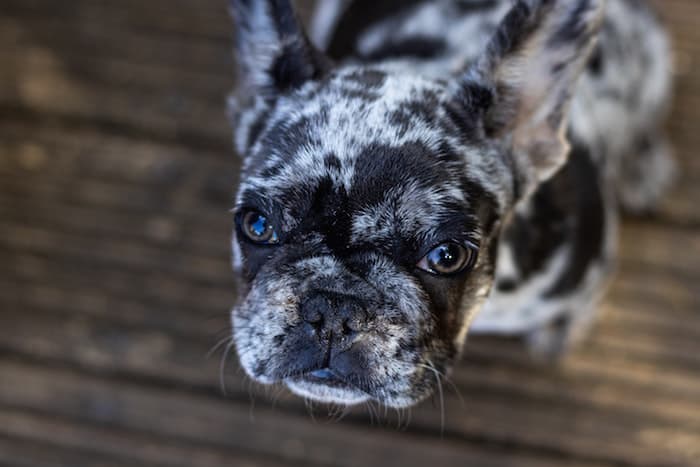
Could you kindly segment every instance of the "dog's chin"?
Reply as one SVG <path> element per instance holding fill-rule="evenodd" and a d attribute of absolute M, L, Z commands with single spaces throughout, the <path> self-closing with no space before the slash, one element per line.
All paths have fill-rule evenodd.
<path fill-rule="evenodd" d="M 285 378 L 284 382 L 291 391 L 299 396 L 324 403 L 346 405 L 356 405 L 367 401 L 371 398 L 367 393 L 341 382 L 325 383 L 319 382 L 307 377 L 306 376 Z"/>

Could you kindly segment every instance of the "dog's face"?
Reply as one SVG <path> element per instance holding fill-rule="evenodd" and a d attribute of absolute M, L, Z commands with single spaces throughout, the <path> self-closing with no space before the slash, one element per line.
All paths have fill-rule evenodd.
<path fill-rule="evenodd" d="M 435 381 L 434 370 L 442 372 L 459 351 L 470 312 L 486 298 L 493 273 L 493 258 L 489 251 L 499 210 L 493 179 L 509 179 L 503 160 L 484 146 L 475 138 L 464 138 L 464 129 L 450 110 L 451 99 L 444 85 L 369 68 L 350 68 L 330 74 L 322 83 L 312 83 L 280 99 L 247 156 L 236 211 L 236 236 L 243 274 L 250 287 L 244 300 L 234 313 L 235 338 L 243 366 L 256 378 L 263 381 L 284 381 L 300 394 L 341 402 L 357 401 L 372 397 L 394 406 L 405 406 L 427 395 Z M 469 168 L 466 153 L 476 155 Z"/>
<path fill-rule="evenodd" d="M 232 103 L 238 150 L 245 158 L 235 212 L 234 265 L 242 277 L 241 303 L 233 310 L 234 339 L 243 368 L 253 379 L 265 383 L 283 382 L 300 395 L 329 402 L 350 404 L 372 399 L 394 407 L 409 406 L 426 397 L 460 351 L 471 318 L 490 293 L 500 221 L 516 201 L 562 164 L 566 147 L 561 136 L 565 104 L 576 73 L 558 70 L 563 91 L 525 101 L 526 85 L 508 81 L 513 66 L 523 66 L 521 54 L 537 37 L 533 32 L 516 34 L 515 22 L 543 22 L 556 8 L 539 11 L 524 3 L 503 22 L 507 37 L 496 37 L 479 65 L 452 80 L 421 79 L 393 66 L 332 66 L 307 43 L 286 1 L 234 1 L 239 30 L 239 54 L 244 77 L 243 96 Z M 550 55 L 577 66 L 570 44 L 558 45 Z M 533 121 L 534 113 L 548 110 L 543 121 Z M 524 120 L 532 137 L 522 134 Z"/>

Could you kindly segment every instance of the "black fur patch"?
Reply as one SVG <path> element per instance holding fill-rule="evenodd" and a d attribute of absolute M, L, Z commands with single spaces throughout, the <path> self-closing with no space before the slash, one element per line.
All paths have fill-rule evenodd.
<path fill-rule="evenodd" d="M 567 294 L 579 286 L 592 262 L 601 260 L 603 252 L 604 233 L 606 229 L 605 209 L 599 171 L 593 162 L 589 151 L 584 145 L 574 144 L 569 161 L 559 177 L 566 178 L 565 188 L 571 193 L 573 205 L 569 207 L 573 216 L 569 242 L 572 249 L 572 255 L 565 271 L 551 289 L 547 292 L 546 297 L 552 297 Z M 561 196 L 560 192 L 554 196 Z M 552 181 L 555 185 L 558 180 Z"/>
<path fill-rule="evenodd" d="M 414 37 L 406 38 L 396 42 L 390 42 L 362 57 L 361 58 L 370 62 L 376 62 L 393 58 L 420 58 L 427 59 L 436 57 L 442 54 L 446 49 L 447 45 L 444 39 L 425 36 L 416 36 Z"/>
<path fill-rule="evenodd" d="M 370 27 L 385 19 L 401 13 L 425 1 L 426 0 L 354 0 L 339 21 L 327 51 L 330 57 L 337 59 L 345 58 L 354 54 L 357 38 Z M 369 16 L 367 12 L 373 12 Z"/>
<path fill-rule="evenodd" d="M 504 240 L 511 245 L 521 279 L 525 280 L 542 271 L 547 262 L 565 244 L 572 246 L 572 253 L 566 269 L 545 295 L 549 298 L 567 294 L 579 285 L 591 263 L 600 260 L 602 256 L 604 233 L 606 229 L 601 185 L 599 180 L 600 174 L 591 159 L 589 151 L 583 146 L 575 145 L 568 164 L 553 178 L 541 186 L 533 196 L 531 209 L 528 215 L 516 215 L 504 233 Z M 508 280 L 497 285 L 499 290 L 508 291 L 515 289 L 514 284 Z"/>

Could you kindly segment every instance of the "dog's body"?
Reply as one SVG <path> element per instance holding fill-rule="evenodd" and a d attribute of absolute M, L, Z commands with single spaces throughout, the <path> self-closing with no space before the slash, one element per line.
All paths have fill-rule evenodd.
<path fill-rule="evenodd" d="M 233 315 L 236 341 L 243 367 L 261 382 L 285 381 L 295 392 L 323 400 L 348 403 L 373 398 L 394 406 L 407 406 L 431 393 L 435 372 L 445 371 L 461 349 L 467 331 L 526 335 L 534 353 L 547 357 L 563 353 L 589 326 L 614 264 L 618 201 L 631 210 L 649 210 L 671 177 L 671 165 L 659 127 L 669 96 L 669 51 L 665 35 L 644 3 L 632 0 L 609 0 L 605 14 L 601 0 L 503 0 L 345 2 L 324 0 L 312 27 L 318 43 L 344 65 L 334 66 L 305 40 L 285 1 L 234 0 L 245 83 L 233 109 L 237 148 L 246 158 L 239 196 L 235 267 L 242 270 L 246 296 Z M 460 270 L 446 272 L 425 262 L 469 254 Z M 358 24 L 365 2 L 374 5 L 379 17 Z"/>

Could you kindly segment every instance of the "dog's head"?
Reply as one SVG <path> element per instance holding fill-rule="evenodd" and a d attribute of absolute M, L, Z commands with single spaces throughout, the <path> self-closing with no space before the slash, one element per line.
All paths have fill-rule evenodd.
<path fill-rule="evenodd" d="M 373 399 L 394 407 L 409 406 L 430 394 L 439 374 L 446 371 L 461 349 L 470 320 L 490 293 L 500 222 L 520 199 L 564 164 L 567 150 L 564 132 L 570 96 L 592 42 L 600 12 L 599 0 L 523 0 L 516 3 L 479 59 L 455 75 L 437 79 L 414 77 L 396 65 L 336 66 L 311 46 L 296 20 L 288 0 L 234 0 L 231 7 L 236 20 L 241 74 L 238 92 L 231 104 L 237 150 L 245 158 L 235 211 L 234 266 L 242 279 L 241 301 L 232 314 L 235 344 L 243 367 L 250 376 L 261 383 L 283 382 L 298 394 L 315 399 L 348 404 Z"/>

